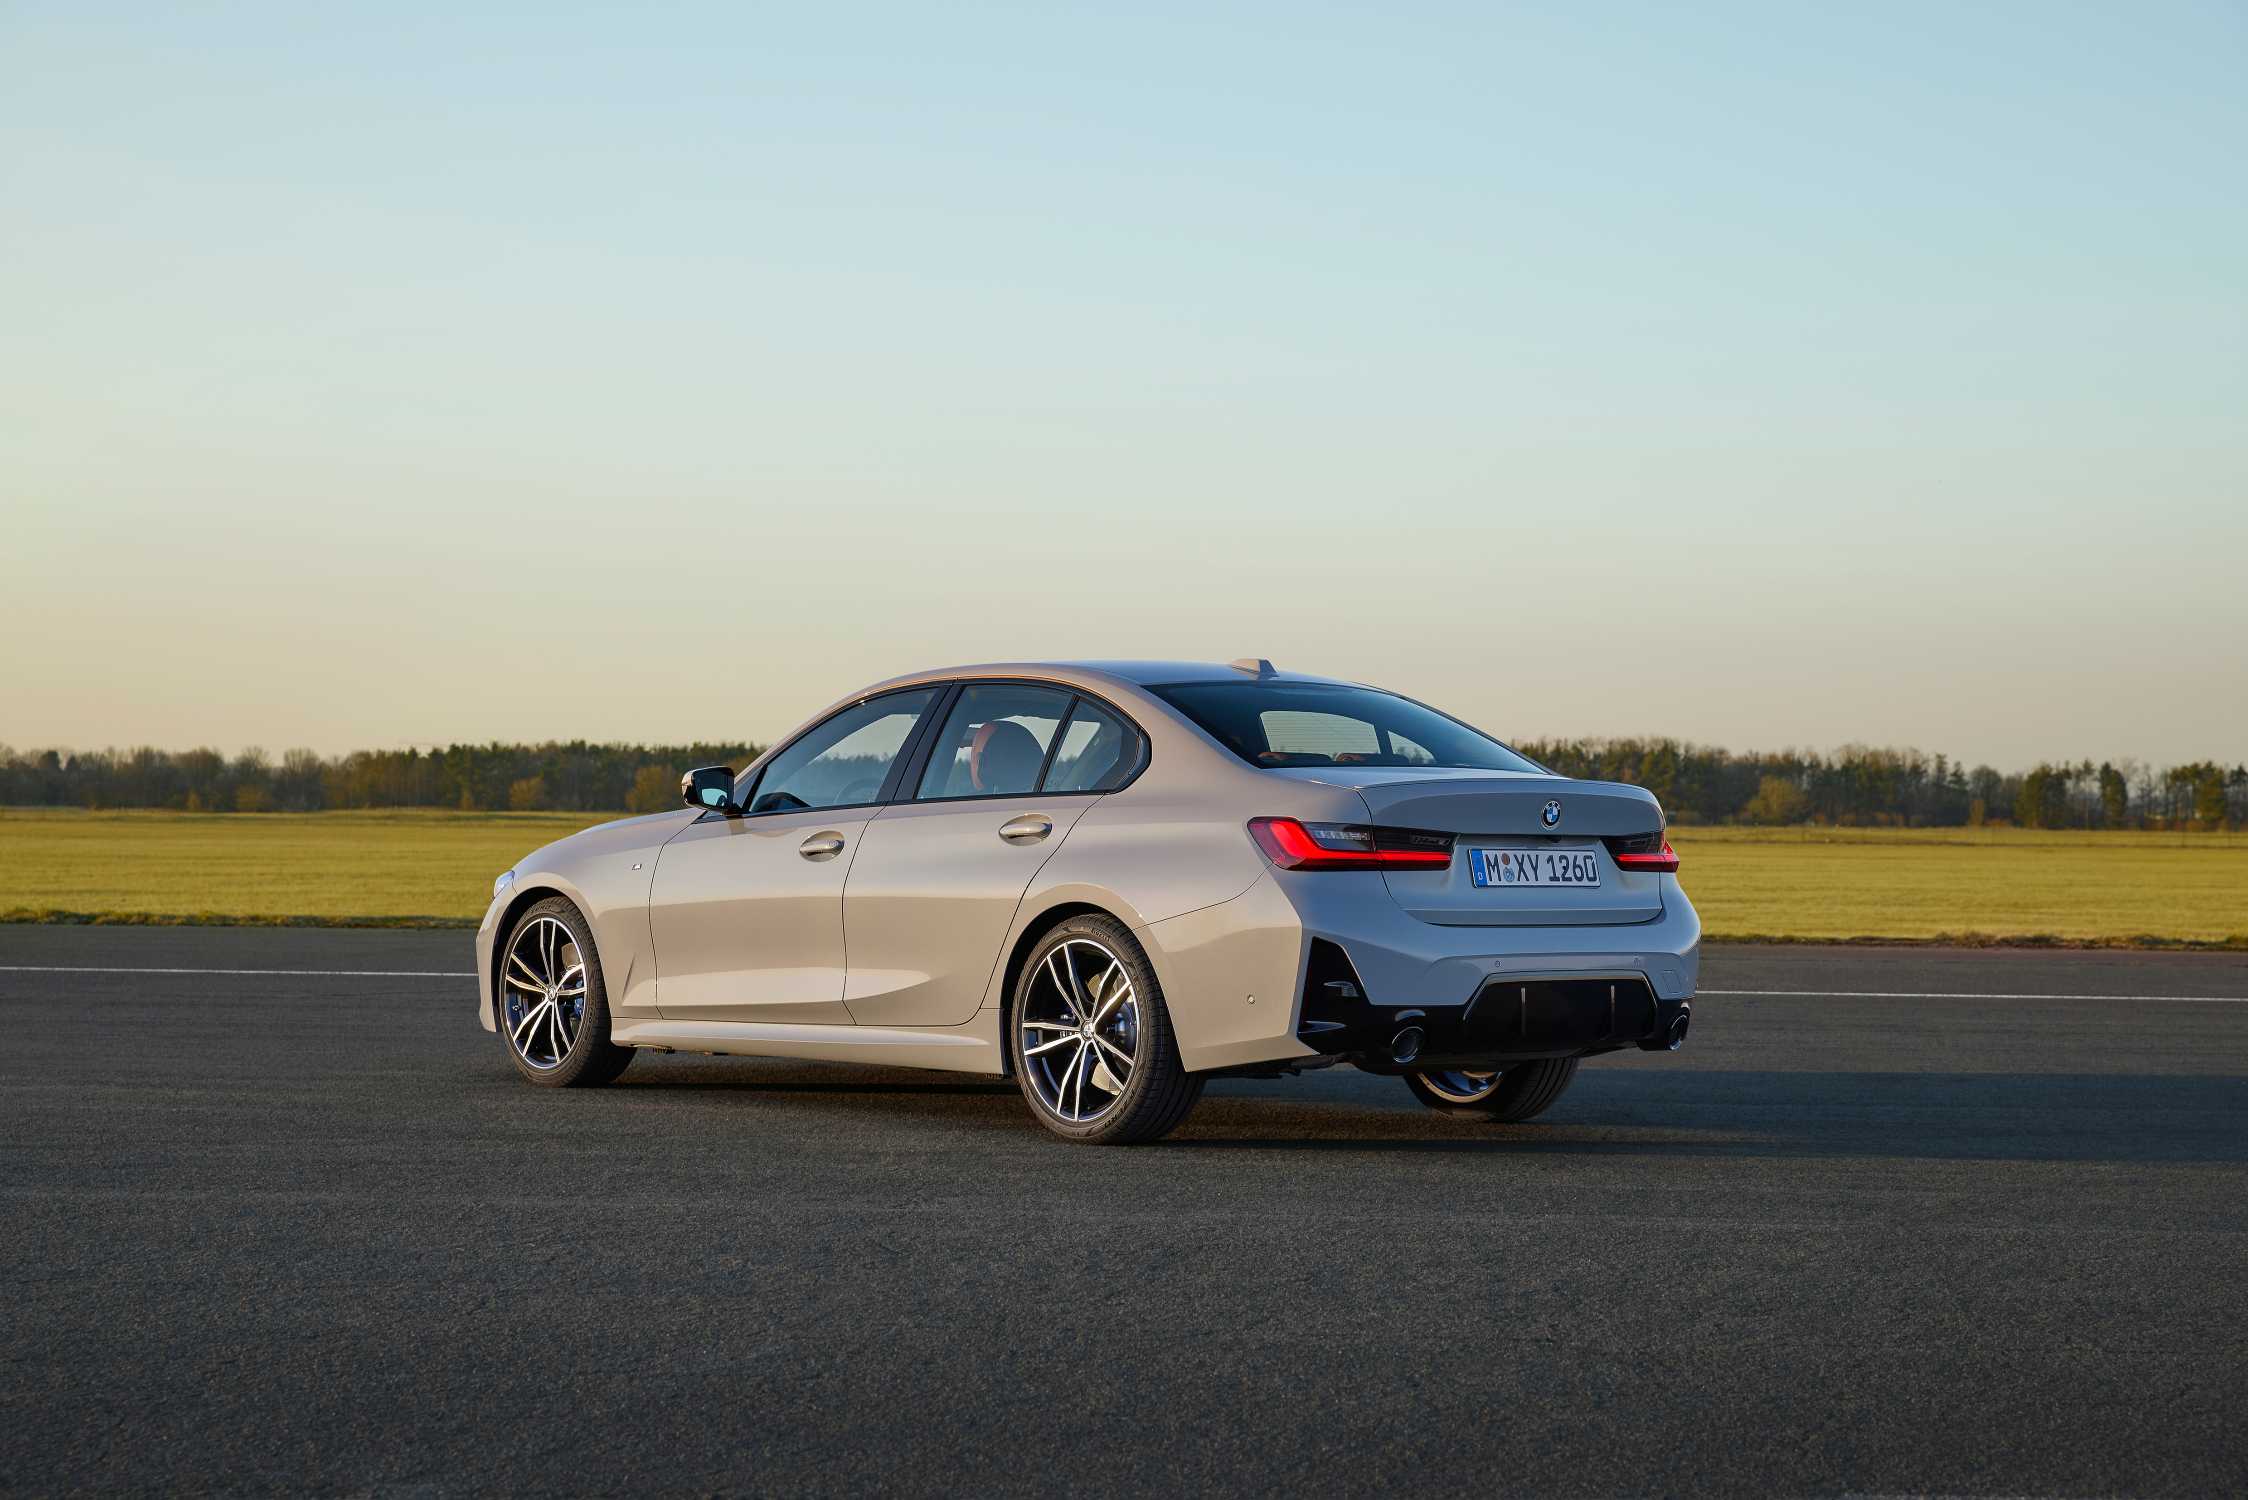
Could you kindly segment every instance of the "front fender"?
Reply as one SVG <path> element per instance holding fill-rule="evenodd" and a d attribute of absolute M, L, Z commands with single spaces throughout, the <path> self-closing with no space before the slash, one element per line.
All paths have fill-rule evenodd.
<path fill-rule="evenodd" d="M 517 879 L 488 910 L 476 938 L 480 1022 L 489 1030 L 494 1028 L 498 946 L 519 913 L 550 894 L 567 897 L 588 918 L 599 953 L 609 1008 L 615 1017 L 656 1016 L 656 966 L 647 905 L 661 848 L 695 819 L 691 810 L 600 824 L 533 852 L 516 867 Z"/>
<path fill-rule="evenodd" d="M 476 971 L 478 976 L 480 1024 L 488 1031 L 496 1030 L 496 1004 L 500 943 L 526 908 L 549 896 L 565 896 L 594 922 L 596 944 L 601 954 L 604 979 L 608 984 L 610 943 L 587 895 L 577 884 L 554 872 L 548 871 L 530 875 L 522 874 L 490 905 L 475 938 Z"/>

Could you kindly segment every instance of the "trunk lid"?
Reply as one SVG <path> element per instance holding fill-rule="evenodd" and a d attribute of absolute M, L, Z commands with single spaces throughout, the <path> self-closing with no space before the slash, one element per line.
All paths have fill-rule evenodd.
<path fill-rule="evenodd" d="M 1277 771 L 1272 774 L 1352 788 L 1365 800 L 1376 826 L 1454 834 L 1453 861 L 1443 869 L 1383 871 L 1389 892 L 1408 912 L 1424 921 L 1447 926 L 1566 926 L 1650 922 L 1662 914 L 1663 875 L 1625 870 L 1616 864 L 1603 839 L 1647 834 L 1662 829 L 1665 818 L 1655 797 L 1641 787 L 1544 775 L 1483 771 L 1382 768 L 1321 767 Z M 1474 849 L 1508 853 L 1567 851 L 1589 853 L 1597 864 L 1600 884 L 1592 887 L 1476 886 L 1470 858 Z M 1548 804 L 1557 805 L 1558 821 L 1546 822 Z"/>

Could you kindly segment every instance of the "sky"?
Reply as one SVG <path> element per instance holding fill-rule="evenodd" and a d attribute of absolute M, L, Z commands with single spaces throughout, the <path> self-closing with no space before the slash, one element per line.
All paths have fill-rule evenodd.
<path fill-rule="evenodd" d="M 0 33 L 0 744 L 349 748 L 494 739 L 765 740 L 866 682 L 925 667 L 1008 658 L 1249 656 L 1406 690 L 1508 737 L 1664 734 L 1740 749 L 1890 743 L 2016 768 L 2041 758 L 2248 759 L 2248 11 L 2236 5 L 881 5 L 6 4 Z"/>

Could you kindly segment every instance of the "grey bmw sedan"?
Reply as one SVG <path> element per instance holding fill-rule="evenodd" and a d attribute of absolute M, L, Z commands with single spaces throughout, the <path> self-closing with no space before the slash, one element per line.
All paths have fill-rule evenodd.
<path fill-rule="evenodd" d="M 499 877 L 476 939 L 481 1019 L 528 1082 L 574 1087 L 614 1081 L 639 1050 L 809 1058 L 1012 1076 L 1036 1120 L 1068 1140 L 1120 1143 L 1154 1140 L 1176 1127 L 1213 1076 L 1278 1076 L 1343 1064 L 1398 1078 L 1426 1106 L 1467 1122 L 1528 1120 L 1554 1103 L 1586 1057 L 1683 1043 L 1696 984 L 1700 932 L 1656 798 L 1640 787 L 1561 778 L 1460 720 L 1395 692 L 1240 661 L 987 664 L 919 673 L 864 688 L 828 708 L 745 768 L 701 767 L 683 777 L 681 809 L 597 826 L 535 851 Z"/>

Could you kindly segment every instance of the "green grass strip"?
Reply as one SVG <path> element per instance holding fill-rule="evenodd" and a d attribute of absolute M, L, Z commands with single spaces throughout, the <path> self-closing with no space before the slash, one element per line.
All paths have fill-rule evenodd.
<path fill-rule="evenodd" d="M 1959 932 L 1916 936 L 1705 933 L 1705 944 L 1927 948 L 2025 948 L 2032 949 L 2200 952 L 2248 952 L 2248 932 L 2211 940 L 2183 939 L 2150 934 L 2074 938 L 2050 934 L 1997 934 Z M 16 907 L 0 910 L 0 924 L 31 925 L 464 930 L 476 928 L 479 919 L 424 915 L 382 916 L 201 913 L 88 912 L 46 908 Z"/>

